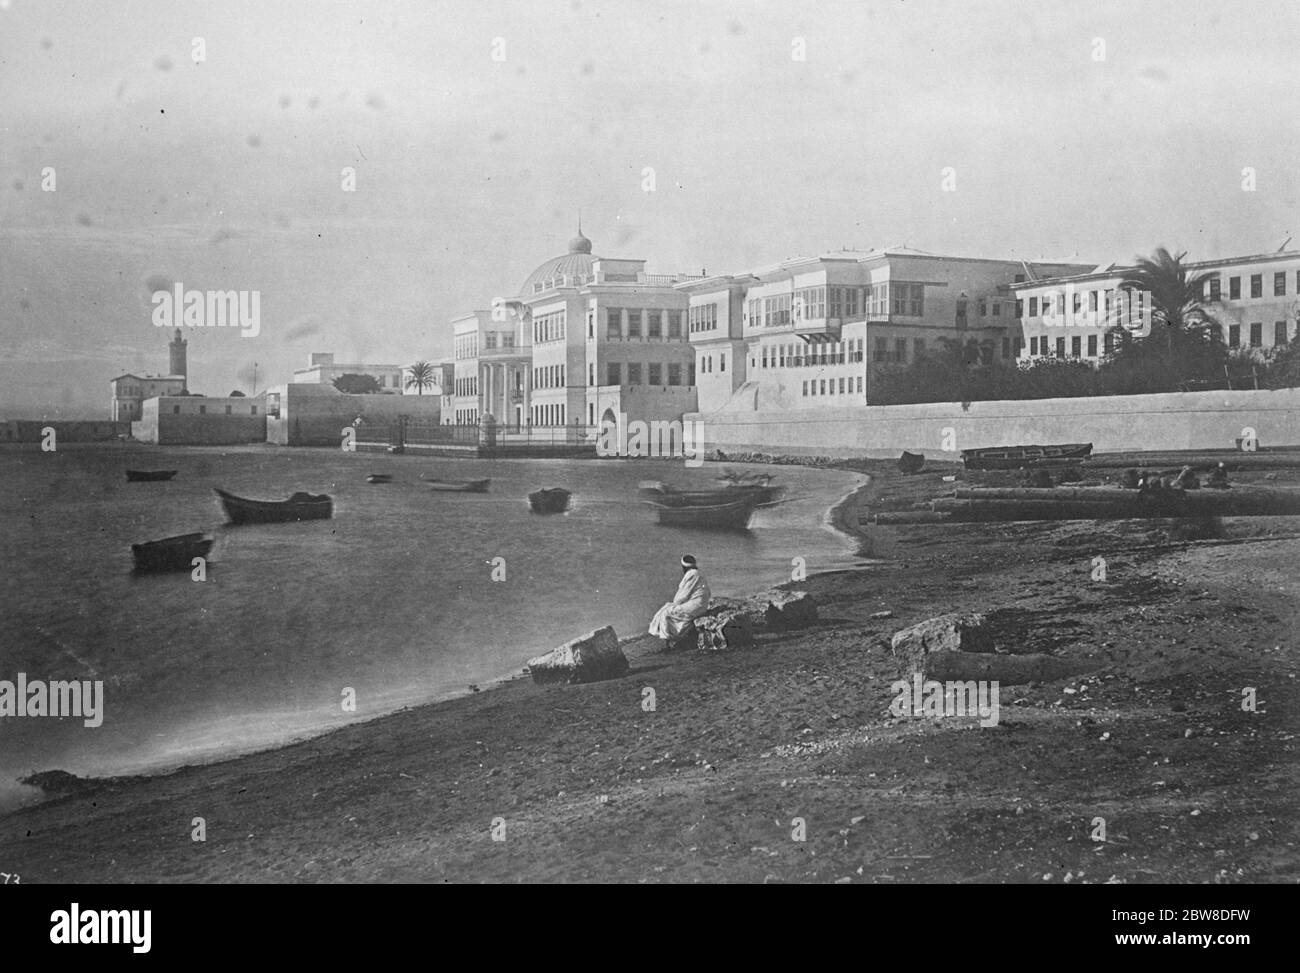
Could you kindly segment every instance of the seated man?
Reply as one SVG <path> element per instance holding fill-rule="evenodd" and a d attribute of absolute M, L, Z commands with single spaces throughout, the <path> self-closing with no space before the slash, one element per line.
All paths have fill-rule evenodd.
<path fill-rule="evenodd" d="M 711 594 L 694 557 L 687 555 L 681 559 L 683 575 L 673 600 L 660 608 L 656 613 L 649 627 L 649 633 L 667 641 L 666 649 L 676 649 L 694 635 L 693 619 L 705 613 L 709 606 Z"/>

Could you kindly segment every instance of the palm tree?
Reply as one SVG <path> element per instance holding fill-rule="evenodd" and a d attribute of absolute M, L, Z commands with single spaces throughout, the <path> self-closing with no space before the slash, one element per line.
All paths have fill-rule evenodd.
<path fill-rule="evenodd" d="M 1166 352 L 1171 352 L 1177 339 L 1183 337 L 1196 337 L 1212 343 L 1220 338 L 1219 321 L 1209 312 L 1219 299 L 1206 297 L 1207 281 L 1218 275 L 1211 273 L 1190 274 L 1184 262 L 1186 251 L 1173 256 L 1166 247 L 1159 247 L 1152 256 L 1135 258 L 1135 266 L 1124 271 L 1117 286 L 1118 290 L 1127 294 L 1131 300 L 1134 292 L 1147 292 L 1151 300 L 1152 336 L 1157 334 L 1157 325 L 1163 326 Z"/>
<path fill-rule="evenodd" d="M 419 361 L 408 367 L 409 375 L 405 384 L 404 388 L 417 387 L 418 394 L 422 396 L 424 388 L 431 387 L 436 384 L 434 377 L 434 366 L 426 361 Z"/>

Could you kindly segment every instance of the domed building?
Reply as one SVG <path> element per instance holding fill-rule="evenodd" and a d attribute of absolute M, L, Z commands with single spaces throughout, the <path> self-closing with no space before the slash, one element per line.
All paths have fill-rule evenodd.
<path fill-rule="evenodd" d="M 456 319 L 458 397 L 453 408 L 458 418 L 492 415 L 507 436 L 511 431 L 546 430 L 545 439 L 558 445 L 592 443 L 599 423 L 620 418 L 675 421 L 696 408 L 693 351 L 688 342 L 685 320 L 688 297 L 679 285 L 696 278 L 686 275 L 647 275 L 644 260 L 595 256 L 592 242 L 579 229 L 564 254 L 545 260 L 525 279 L 515 300 L 496 301 L 493 313 L 482 311 Z M 512 371 L 500 345 L 506 332 L 515 334 L 511 351 L 516 359 L 528 358 L 525 376 Z"/>

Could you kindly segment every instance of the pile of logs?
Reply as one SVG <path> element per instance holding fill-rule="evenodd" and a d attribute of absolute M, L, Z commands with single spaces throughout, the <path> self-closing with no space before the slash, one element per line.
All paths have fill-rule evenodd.
<path fill-rule="evenodd" d="M 873 519 L 876 524 L 1009 521 L 1276 516 L 1300 516 L 1300 491 L 1236 486 L 1225 490 L 1188 490 L 1165 489 L 1152 491 L 1105 487 L 1006 488 L 957 488 L 951 496 L 920 503 L 911 511 L 878 512 Z"/>

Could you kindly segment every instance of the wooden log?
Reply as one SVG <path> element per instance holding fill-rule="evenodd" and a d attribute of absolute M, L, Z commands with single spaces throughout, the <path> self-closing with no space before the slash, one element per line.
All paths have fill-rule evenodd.
<path fill-rule="evenodd" d="M 1049 495 L 1057 491 L 1040 491 L 1045 495 L 1040 499 L 973 499 L 943 498 L 933 501 L 934 511 L 949 513 L 959 520 L 1032 520 L 1176 518 L 1272 516 L 1300 516 L 1300 491 L 1291 491 L 1236 488 L 1224 491 L 1208 490 L 1146 494 L 1135 491 L 1114 491 L 1124 498 L 1095 500 L 1057 499 Z"/>
<path fill-rule="evenodd" d="M 950 514 L 931 511 L 896 511 L 882 512 L 872 515 L 869 521 L 879 525 L 947 522 L 953 520 Z"/>

